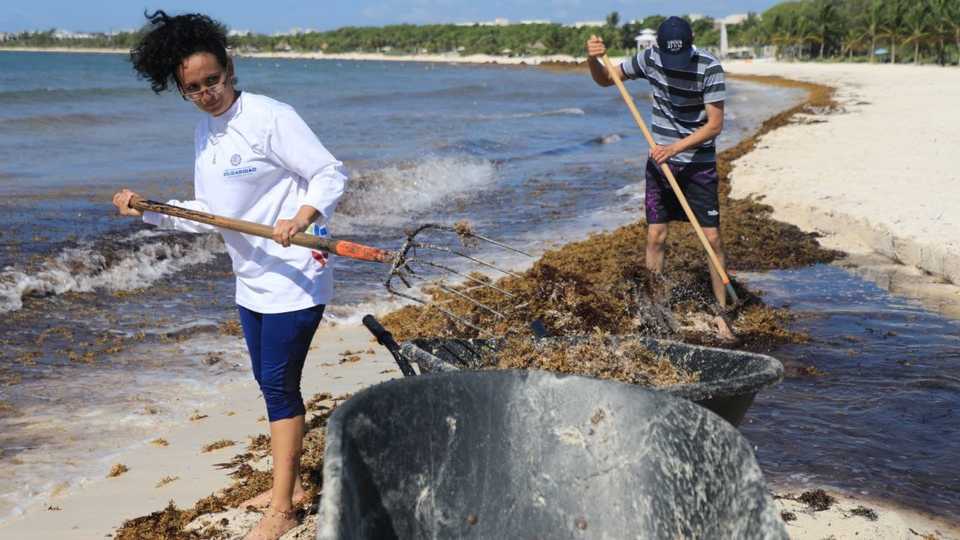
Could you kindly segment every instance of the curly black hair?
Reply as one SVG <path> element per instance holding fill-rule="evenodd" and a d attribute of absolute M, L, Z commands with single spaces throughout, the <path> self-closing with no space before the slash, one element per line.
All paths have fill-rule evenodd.
<path fill-rule="evenodd" d="M 152 14 L 144 13 L 149 22 L 144 28 L 142 38 L 130 52 L 131 61 L 140 78 L 149 80 L 153 91 L 158 94 L 168 89 L 171 84 L 178 85 L 177 70 L 185 59 L 198 52 L 212 53 L 223 67 L 229 66 L 227 34 L 225 26 L 205 15 L 194 13 L 170 17 L 161 9 Z"/>

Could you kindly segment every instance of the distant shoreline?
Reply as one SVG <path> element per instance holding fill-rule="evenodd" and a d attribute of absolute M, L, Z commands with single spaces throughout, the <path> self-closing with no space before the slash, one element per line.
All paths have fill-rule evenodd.
<path fill-rule="evenodd" d="M 330 53 L 299 51 L 283 52 L 235 53 L 237 58 L 334 60 L 349 61 L 423 62 L 430 63 L 490 64 L 507 65 L 539 65 L 545 63 L 561 63 L 578 64 L 584 62 L 586 58 L 567 55 L 545 55 L 516 57 L 478 54 L 473 55 L 445 54 L 395 54 L 351 52 L 347 53 Z M 120 54 L 129 54 L 129 50 L 123 49 L 54 47 L 0 47 L 0 52 L 22 52 Z"/>
<path fill-rule="evenodd" d="M 70 47 L 0 47 L 0 52 L 32 52 L 55 53 L 113 54 L 129 54 L 129 50 L 125 49 L 118 49 Z"/>

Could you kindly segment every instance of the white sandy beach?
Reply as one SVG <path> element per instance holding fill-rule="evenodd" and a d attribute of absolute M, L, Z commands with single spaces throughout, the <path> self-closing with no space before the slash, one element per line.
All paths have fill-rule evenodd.
<path fill-rule="evenodd" d="M 734 196 L 761 195 L 776 209 L 778 218 L 824 234 L 825 245 L 853 253 L 876 267 L 897 267 L 899 274 L 924 277 L 922 288 L 945 311 L 960 304 L 960 288 L 928 278 L 926 272 L 960 284 L 960 177 L 949 155 L 960 138 L 960 69 L 902 66 L 753 63 L 728 63 L 732 73 L 776 75 L 836 86 L 845 112 L 782 128 L 764 137 L 757 149 L 737 162 L 733 178 Z M 0 539 L 93 539 L 109 537 L 122 521 L 160 510 L 171 500 L 180 507 L 190 507 L 199 499 L 232 483 L 226 472 L 213 467 L 243 450 L 249 437 L 267 432 L 262 401 L 251 378 L 226 390 L 225 405 L 200 411 L 208 417 L 156 435 L 169 441 L 167 448 L 145 444 L 114 459 L 131 470 L 116 478 L 94 480 L 28 509 L 24 515 L 0 527 Z M 833 493 L 841 501 L 829 510 L 815 513 L 790 500 L 779 503 L 798 518 L 786 526 L 792 537 L 797 539 L 848 538 L 960 538 L 960 527 L 880 501 L 859 501 L 854 495 Z M 338 396 L 399 375 L 392 358 L 359 326 L 324 327 L 318 334 L 304 370 L 303 391 L 305 398 L 324 391 Z M 361 354 L 361 362 L 339 364 L 339 353 L 373 348 L 375 354 Z M 402 60 L 396 56 L 318 55 L 322 58 L 350 60 Z M 237 446 L 202 454 L 201 446 L 220 439 L 237 440 Z M 472 63 L 542 63 L 525 59 L 474 58 Z M 874 521 L 849 513 L 860 505 L 876 510 L 879 519 Z M 449 58 L 419 56 L 410 60 L 465 63 L 467 57 Z M 774 486 L 776 493 L 796 493 L 819 486 Z M 155 487 L 163 477 L 180 477 L 165 486 Z M 313 58 L 302 54 L 273 54 L 264 56 Z"/>
<path fill-rule="evenodd" d="M 920 298 L 929 308 L 956 317 L 960 314 L 960 171 L 955 162 L 960 132 L 960 68 L 934 66 L 752 62 L 727 62 L 726 69 L 733 74 L 771 75 L 835 86 L 842 111 L 836 114 L 808 116 L 806 120 L 765 135 L 755 150 L 736 163 L 732 177 L 733 197 L 758 196 L 774 208 L 776 218 L 825 235 L 820 241 L 828 247 L 848 252 L 860 272 L 894 292 Z"/>

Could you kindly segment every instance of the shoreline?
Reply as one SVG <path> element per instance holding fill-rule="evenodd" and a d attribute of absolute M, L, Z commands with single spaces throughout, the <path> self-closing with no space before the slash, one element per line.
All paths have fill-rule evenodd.
<path fill-rule="evenodd" d="M 950 89 L 960 88 L 960 70 L 915 66 L 868 66 L 845 64 L 799 64 L 730 62 L 725 64 L 734 76 L 782 77 L 834 86 L 841 111 L 831 114 L 813 110 L 781 129 L 763 136 L 747 159 L 735 160 L 731 173 L 732 197 L 754 197 L 775 209 L 773 217 L 821 235 L 821 245 L 846 252 L 849 257 L 836 263 L 894 293 L 920 301 L 926 308 L 951 318 L 960 318 L 960 240 L 955 236 L 960 227 L 960 178 L 948 154 L 951 141 L 960 140 L 960 114 L 951 99 Z M 921 101 L 938 116 L 916 117 L 915 104 Z M 910 93 L 894 91 L 903 81 L 926 81 L 924 85 L 912 84 Z"/>
<path fill-rule="evenodd" d="M 483 54 L 463 55 L 456 53 L 432 54 L 396 54 L 352 52 L 348 53 L 331 53 L 300 51 L 288 52 L 233 52 L 235 58 L 317 60 L 364 61 L 438 63 L 463 64 L 530 65 L 539 65 L 543 63 L 565 63 L 578 64 L 584 62 L 586 58 L 567 55 L 543 55 L 516 57 Z M 123 49 L 72 47 L 18 47 L 0 46 L 0 52 L 72 53 L 81 54 L 129 54 L 129 50 Z"/>
<path fill-rule="evenodd" d="M 171 442 L 170 447 L 157 449 L 147 446 L 141 455 L 117 458 L 130 467 L 130 472 L 117 478 L 93 481 L 73 493 L 51 499 L 50 509 L 35 508 L 17 522 L 30 520 L 32 524 L 19 528 L 0 526 L 0 532 L 17 532 L 17 538 L 81 538 L 100 537 L 112 532 L 119 523 L 106 523 L 111 528 L 105 531 L 102 523 L 97 523 L 97 510 L 110 506 L 110 520 L 118 513 L 128 517 L 145 514 L 162 508 L 167 500 L 174 500 L 179 506 L 189 507 L 198 499 L 231 482 L 225 472 L 214 469 L 213 464 L 227 460 L 244 446 L 251 426 L 255 425 L 260 399 L 249 399 L 257 392 L 248 381 L 231 388 L 224 403 L 242 403 L 244 398 L 250 407 L 219 406 L 203 412 L 214 420 L 197 423 L 186 422 L 184 427 L 164 436 Z M 308 361 L 317 369 L 305 370 L 304 398 L 322 390 L 336 395 L 398 375 L 392 360 L 381 347 L 369 343 L 369 336 L 362 327 L 327 327 L 320 331 Z M 921 512 L 881 501 L 875 504 L 883 515 L 890 513 L 911 527 L 929 527 Z M 359 364 L 324 365 L 337 362 L 342 351 L 372 348 L 376 351 L 374 355 L 363 355 Z M 242 444 L 207 454 L 200 453 L 199 446 L 221 438 L 236 439 Z M 815 537 L 813 529 L 797 530 L 804 522 L 786 526 L 789 532 L 803 533 L 803 538 L 822 538 L 825 534 L 838 533 L 837 528 Z M 180 476 L 179 480 L 162 487 L 153 487 L 164 476 Z M 810 515 L 814 522 L 820 522 L 820 517 L 843 518 L 842 514 L 833 515 L 818 513 Z M 743 154 L 752 156 L 758 149 L 750 149 Z M 99 493 L 92 493 L 94 484 L 100 487 Z M 869 538 L 872 530 L 863 530 Z M 788 489 L 775 486 L 778 492 Z M 954 527 L 943 523 L 937 527 Z M 313 372 L 309 382 L 306 374 Z M 395 374 L 382 373 L 391 369 Z"/>

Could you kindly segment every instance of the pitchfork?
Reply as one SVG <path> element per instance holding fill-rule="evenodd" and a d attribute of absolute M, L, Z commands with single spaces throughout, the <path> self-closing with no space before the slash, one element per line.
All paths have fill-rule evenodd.
<path fill-rule="evenodd" d="M 353 259 L 391 265 L 385 284 L 389 293 L 438 310 L 447 317 L 482 334 L 490 333 L 444 307 L 441 302 L 427 300 L 410 292 L 417 282 L 433 282 L 431 286 L 463 300 L 501 319 L 507 319 L 506 315 L 470 296 L 471 292 L 481 289 L 491 289 L 509 298 L 515 298 L 515 295 L 494 284 L 457 269 L 442 260 L 443 255 L 465 259 L 478 266 L 507 276 L 520 277 L 516 274 L 465 252 L 467 246 L 475 247 L 481 243 L 531 258 L 530 254 L 508 245 L 473 232 L 467 223 L 461 222 L 454 226 L 435 224 L 422 225 L 406 233 L 406 239 L 398 250 L 392 251 L 348 241 L 299 233 L 290 238 L 292 244 Z M 273 238 L 273 228 L 269 226 L 188 209 L 158 202 L 135 198 L 130 203 L 131 207 L 141 211 L 150 211 L 260 237 Z M 424 241 L 424 236 L 437 235 L 455 235 L 464 249 L 450 247 L 434 241 Z M 434 271 L 461 278 L 471 285 L 466 287 L 454 287 L 447 284 L 442 278 L 437 282 Z"/>

